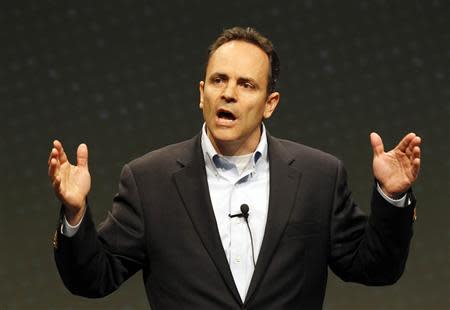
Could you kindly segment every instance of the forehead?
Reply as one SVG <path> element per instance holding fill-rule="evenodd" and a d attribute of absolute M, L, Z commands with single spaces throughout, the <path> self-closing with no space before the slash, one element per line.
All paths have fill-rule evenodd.
<path fill-rule="evenodd" d="M 269 67 L 270 67 L 269 57 L 262 49 L 255 45 L 244 41 L 230 41 L 220 46 L 210 57 L 207 68 L 206 76 L 218 72 L 243 77 L 247 76 L 256 79 L 267 79 Z"/>

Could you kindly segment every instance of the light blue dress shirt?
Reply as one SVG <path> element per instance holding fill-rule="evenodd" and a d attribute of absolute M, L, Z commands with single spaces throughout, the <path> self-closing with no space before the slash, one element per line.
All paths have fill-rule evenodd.
<path fill-rule="evenodd" d="M 217 153 L 207 135 L 205 124 L 202 130 L 201 144 L 204 156 L 207 178 L 211 200 L 219 232 L 224 250 L 236 285 L 242 300 L 244 300 L 254 271 L 250 234 L 244 218 L 240 217 L 229 218 L 229 215 L 241 213 L 240 206 L 246 203 L 249 207 L 249 213 L 248 220 L 253 239 L 254 257 L 256 262 L 261 246 L 268 214 L 269 188 L 270 179 L 266 131 L 263 124 L 260 142 L 255 151 L 249 155 L 239 156 L 223 156 Z"/>

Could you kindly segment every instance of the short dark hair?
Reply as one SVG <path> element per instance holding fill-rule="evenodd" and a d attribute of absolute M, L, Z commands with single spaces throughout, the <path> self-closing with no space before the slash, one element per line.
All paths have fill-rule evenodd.
<path fill-rule="evenodd" d="M 275 91 L 280 72 L 280 62 L 277 54 L 271 41 L 251 27 L 244 28 L 240 27 L 232 27 L 234 28 L 225 29 L 208 48 L 208 58 L 205 67 L 205 74 L 211 56 L 219 47 L 228 42 L 233 41 L 244 41 L 255 45 L 262 49 L 269 57 L 270 67 L 271 67 L 269 72 L 267 90 L 269 94 Z"/>

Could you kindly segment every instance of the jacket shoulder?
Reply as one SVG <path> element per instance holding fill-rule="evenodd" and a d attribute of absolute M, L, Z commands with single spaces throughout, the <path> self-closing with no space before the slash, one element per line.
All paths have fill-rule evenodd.
<path fill-rule="evenodd" d="M 321 150 L 299 143 L 289 140 L 277 138 L 273 138 L 276 140 L 296 159 L 301 160 L 306 160 L 314 162 L 322 163 L 327 162 L 331 164 L 336 164 L 341 161 L 335 156 Z"/>
<path fill-rule="evenodd" d="M 179 160 L 187 156 L 191 156 L 196 147 L 197 136 L 187 140 L 169 145 L 163 147 L 149 152 L 131 161 L 127 164 L 134 173 L 146 173 L 150 171 L 169 171 L 180 167 Z"/>

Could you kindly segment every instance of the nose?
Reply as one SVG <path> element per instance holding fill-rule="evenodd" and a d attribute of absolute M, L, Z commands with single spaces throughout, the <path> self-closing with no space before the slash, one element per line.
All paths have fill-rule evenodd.
<path fill-rule="evenodd" d="M 227 83 L 227 84 L 223 91 L 222 95 L 222 99 L 227 103 L 232 103 L 237 101 L 236 87 L 235 83 L 232 83 L 231 81 Z"/>

